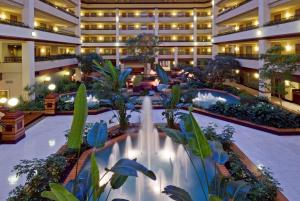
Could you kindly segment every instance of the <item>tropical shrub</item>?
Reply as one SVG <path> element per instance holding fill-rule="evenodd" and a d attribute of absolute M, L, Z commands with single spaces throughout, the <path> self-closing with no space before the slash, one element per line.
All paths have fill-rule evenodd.
<path fill-rule="evenodd" d="M 178 110 L 185 105 L 181 104 L 180 103 L 181 95 L 181 91 L 179 86 L 178 85 L 174 85 L 172 88 L 171 93 L 169 94 L 161 94 L 161 102 L 163 106 L 164 110 L 162 113 L 162 115 L 166 118 L 168 127 L 173 128 L 177 127 L 175 125 L 175 124 L 178 118 L 181 114 L 182 113 Z"/>
<path fill-rule="evenodd" d="M 116 67 L 109 61 L 105 61 L 102 65 L 94 61 L 95 66 L 94 67 L 96 71 L 103 75 L 97 80 L 98 82 L 93 89 L 98 99 L 104 99 L 102 98 L 109 99 L 105 102 L 110 106 L 112 110 L 116 110 L 118 114 L 114 114 L 113 119 L 117 119 L 119 123 L 120 127 L 122 131 L 126 130 L 129 124 L 129 118 L 132 116 L 129 114 L 127 114 L 127 110 L 130 110 L 130 113 L 135 111 L 135 98 L 130 98 L 127 94 L 123 89 L 126 85 L 127 80 L 132 71 L 131 67 L 127 69 L 121 71 L 120 69 Z"/>
<path fill-rule="evenodd" d="M 250 104 L 249 103 L 243 104 L 231 104 L 231 105 L 224 103 L 218 102 L 214 105 L 211 106 L 208 110 L 215 113 L 231 117 L 235 117 L 239 119 L 246 120 L 257 124 L 269 126 L 277 128 L 296 128 L 300 127 L 300 115 L 293 113 L 287 111 L 271 104 L 263 101 L 255 101 Z"/>
<path fill-rule="evenodd" d="M 44 191 L 49 189 L 49 183 L 54 182 L 60 182 L 67 164 L 66 158 L 60 155 L 54 154 L 44 159 L 39 159 L 35 158 L 31 160 L 21 160 L 20 164 L 16 165 L 13 170 L 16 174 L 18 176 L 26 175 L 26 181 L 24 185 L 20 185 L 10 192 L 9 195 L 8 201 L 25 201 L 29 200 L 36 201 L 40 201 L 49 200 L 42 197 L 41 194 Z"/>

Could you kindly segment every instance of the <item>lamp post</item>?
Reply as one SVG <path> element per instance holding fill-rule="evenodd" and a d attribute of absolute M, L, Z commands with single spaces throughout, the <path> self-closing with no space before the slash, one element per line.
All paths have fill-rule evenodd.
<path fill-rule="evenodd" d="M 52 83 L 48 85 L 48 90 L 51 92 L 45 97 L 44 104 L 45 111 L 43 112 L 47 115 L 54 115 L 56 112 L 56 107 L 59 97 L 60 96 L 56 93 L 54 93 L 55 89 L 56 89 L 56 85 Z"/>

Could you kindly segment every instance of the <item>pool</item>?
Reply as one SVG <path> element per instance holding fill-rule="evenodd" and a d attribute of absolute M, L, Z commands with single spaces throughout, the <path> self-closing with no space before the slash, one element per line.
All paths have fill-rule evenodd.
<path fill-rule="evenodd" d="M 194 97 L 192 100 L 193 104 L 202 108 L 208 109 L 211 106 L 217 103 L 218 102 L 220 102 L 228 104 L 236 104 L 240 103 L 240 102 L 239 98 L 233 95 L 226 92 L 216 90 L 202 89 L 204 90 L 199 90 L 199 91 L 195 93 Z"/>

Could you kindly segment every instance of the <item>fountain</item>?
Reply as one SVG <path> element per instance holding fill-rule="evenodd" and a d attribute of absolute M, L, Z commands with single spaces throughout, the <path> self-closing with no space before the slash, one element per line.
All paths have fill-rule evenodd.
<path fill-rule="evenodd" d="M 103 177 L 105 167 L 111 167 L 121 158 L 128 158 L 132 159 L 136 158 L 138 162 L 155 172 L 157 179 L 154 181 L 139 173 L 137 178 L 129 178 L 121 189 L 112 191 L 109 199 L 120 198 L 139 201 L 160 201 L 171 200 L 166 194 L 161 193 L 166 185 L 176 185 L 188 191 L 195 200 L 202 201 L 204 198 L 200 191 L 193 189 L 198 188 L 199 184 L 197 177 L 189 161 L 183 146 L 175 144 L 169 137 L 160 136 L 156 128 L 154 127 L 152 117 L 152 105 L 150 97 L 146 97 L 143 101 L 141 117 L 141 127 L 137 136 L 133 135 L 128 135 L 125 140 L 118 142 L 102 151 L 98 152 L 96 156 L 99 167 L 100 177 Z M 109 180 L 110 174 L 108 174 L 101 182 L 102 185 Z M 201 168 L 197 167 L 200 173 L 202 172 Z M 104 198 L 99 200 L 104 201 Z"/>

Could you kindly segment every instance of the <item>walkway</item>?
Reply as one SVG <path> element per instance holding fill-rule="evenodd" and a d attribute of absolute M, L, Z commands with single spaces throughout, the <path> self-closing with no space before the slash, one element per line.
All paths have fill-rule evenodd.
<path fill-rule="evenodd" d="M 222 127 L 227 124 L 233 125 L 237 133 L 234 137 L 235 142 L 256 165 L 263 165 L 270 168 L 274 172 L 275 176 L 280 182 L 286 196 L 292 201 L 299 201 L 300 185 L 299 186 L 300 177 L 299 171 L 300 163 L 300 136 L 281 137 L 273 135 L 253 129 L 196 114 L 196 118 L 202 126 L 207 126 L 211 121 Z M 0 145 L 0 201 L 4 201 L 7 197 L 9 191 L 19 184 L 24 182 L 24 178 L 17 178 L 11 171 L 14 165 L 18 164 L 21 159 L 44 158 L 49 155 L 56 152 L 66 141 L 64 134 L 66 130 L 70 128 L 72 116 L 55 116 L 53 117 L 47 117 L 26 131 L 27 135 L 25 139 L 14 145 Z M 112 115 L 111 111 L 102 114 L 88 117 L 88 122 L 94 122 L 102 119 L 108 121 Z M 162 122 L 161 110 L 155 110 L 153 113 L 153 118 L 156 123 Z M 134 122 L 139 122 L 139 116 L 135 113 L 130 121 Z"/>
<path fill-rule="evenodd" d="M 237 83 L 231 82 L 226 82 L 226 85 L 229 85 L 235 87 L 239 89 L 247 92 L 251 94 L 251 95 L 258 96 L 259 93 L 258 90 L 253 89 Z M 300 105 L 299 105 L 295 103 L 290 102 L 283 100 L 282 99 L 282 104 L 283 108 L 284 108 L 291 111 L 296 112 L 300 114 Z M 272 103 L 280 106 L 280 101 L 278 97 L 271 96 L 271 101 Z"/>

